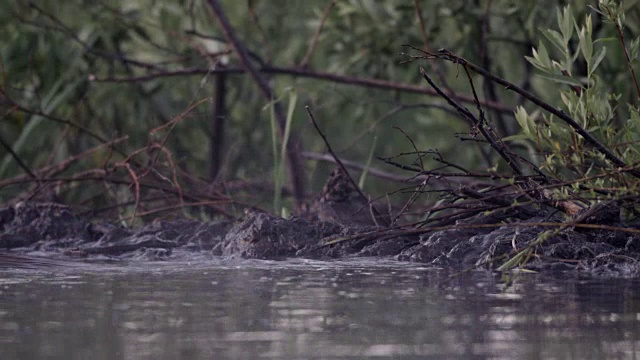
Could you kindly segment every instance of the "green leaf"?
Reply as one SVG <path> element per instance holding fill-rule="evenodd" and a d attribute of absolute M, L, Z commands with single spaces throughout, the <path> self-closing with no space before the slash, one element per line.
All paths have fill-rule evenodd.
<path fill-rule="evenodd" d="M 530 128 L 529 127 L 528 116 L 529 118 L 527 111 L 522 106 L 518 106 L 514 114 L 515 117 L 518 123 L 522 129 L 524 133 L 530 135 L 532 132 Z"/>
<path fill-rule="evenodd" d="M 542 42 L 540 42 L 537 49 L 532 47 L 532 53 L 533 57 L 525 56 L 525 59 L 530 62 L 534 66 L 545 73 L 552 71 L 552 63 L 546 48 Z"/>
<path fill-rule="evenodd" d="M 573 35 L 573 25 L 575 22 L 570 6 L 566 6 L 563 11 L 561 15 L 559 10 L 557 10 L 558 24 L 561 32 L 564 39 L 564 43 L 567 44 Z"/>
<path fill-rule="evenodd" d="M 636 62 L 637 57 L 638 59 L 640 42 L 640 37 L 637 37 L 631 41 L 631 45 L 629 47 L 629 55 L 631 59 L 632 62 Z"/>
<path fill-rule="evenodd" d="M 533 57 L 528 56 L 524 56 L 525 60 L 526 60 L 531 64 L 538 69 L 542 71 L 547 71 L 547 69 Z"/>
<path fill-rule="evenodd" d="M 607 15 L 605 13 L 601 11 L 597 8 L 591 5 L 587 5 L 591 10 L 604 17 Z M 601 1 L 599 5 L 600 6 L 602 6 L 603 5 Z"/>
<path fill-rule="evenodd" d="M 517 135 L 513 135 L 505 137 L 501 139 L 502 141 L 507 142 L 519 140 L 531 140 L 535 138 L 531 135 L 525 134 L 515 134 Z"/>
<path fill-rule="evenodd" d="M 593 41 L 593 43 L 594 45 L 602 42 L 618 42 L 618 39 L 614 37 L 602 37 L 604 38 L 599 38 Z"/>
<path fill-rule="evenodd" d="M 570 77 L 562 75 L 552 74 L 538 74 L 536 75 L 540 77 L 557 83 L 567 84 L 573 86 L 578 86 L 582 88 L 583 84 L 579 81 Z"/>
<path fill-rule="evenodd" d="M 593 62 L 589 68 L 589 72 L 588 76 L 590 77 L 597 68 L 606 55 L 606 47 L 603 46 L 600 50 L 596 55 Z"/>
<path fill-rule="evenodd" d="M 580 30 L 578 34 L 579 36 L 579 45 L 584 57 L 587 64 L 591 63 L 593 52 L 593 43 L 591 35 L 591 17 L 587 16 L 584 26 Z"/>
<path fill-rule="evenodd" d="M 528 248 L 521 251 L 508 260 L 499 267 L 498 266 L 497 271 L 506 271 L 511 270 L 521 265 L 526 257 L 526 256 L 530 254 L 531 250 L 532 249 Z"/>
<path fill-rule="evenodd" d="M 363 189 L 366 179 L 366 178 L 370 168 L 377 142 L 378 137 L 374 136 L 372 145 L 364 168 L 362 172 L 358 182 L 358 186 Z"/>
<path fill-rule="evenodd" d="M 540 32 L 552 43 L 550 44 L 554 45 L 565 57 L 568 52 L 567 46 L 567 42 L 565 42 L 562 35 L 558 32 L 554 30 L 548 29 L 544 29 Z"/>
<path fill-rule="evenodd" d="M 277 214 L 280 210 L 281 194 L 281 184 L 283 181 L 281 177 L 281 173 L 279 170 L 281 167 L 279 163 L 286 160 L 280 158 L 278 152 L 278 132 L 277 123 L 274 106 L 275 100 L 271 100 L 267 105 L 269 110 L 269 115 L 271 132 L 272 148 L 274 163 L 274 208 Z"/>

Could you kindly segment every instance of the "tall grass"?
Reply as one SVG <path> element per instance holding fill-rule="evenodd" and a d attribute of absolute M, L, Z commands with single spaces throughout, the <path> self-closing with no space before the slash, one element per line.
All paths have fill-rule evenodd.
<path fill-rule="evenodd" d="M 280 139 L 278 125 L 275 116 L 274 105 L 281 99 L 276 99 L 269 104 L 270 112 L 270 120 L 272 140 L 272 147 L 274 162 L 274 200 L 273 198 L 274 213 L 282 216 L 286 216 L 282 201 L 282 189 L 285 177 L 286 154 L 295 108 L 297 101 L 297 94 L 294 88 L 287 88 L 288 102 L 288 107 L 286 117 L 285 126 L 279 150 L 278 148 L 278 140 Z"/>

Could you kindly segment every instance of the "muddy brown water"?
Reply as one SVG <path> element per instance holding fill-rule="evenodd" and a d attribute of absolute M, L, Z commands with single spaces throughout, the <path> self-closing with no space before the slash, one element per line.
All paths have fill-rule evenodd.
<path fill-rule="evenodd" d="M 25 267 L 0 267 L 0 359 L 344 359 L 371 358 L 416 359 L 420 358 L 587 359 L 640 358 L 640 282 L 636 280 L 599 280 L 559 274 L 548 275 L 523 274 L 508 286 L 497 274 L 481 271 L 459 274 L 420 265 L 381 259 L 361 259 L 333 261 L 288 260 L 284 261 L 231 260 L 192 256 L 188 259 L 163 262 L 80 260 L 47 260 Z"/>

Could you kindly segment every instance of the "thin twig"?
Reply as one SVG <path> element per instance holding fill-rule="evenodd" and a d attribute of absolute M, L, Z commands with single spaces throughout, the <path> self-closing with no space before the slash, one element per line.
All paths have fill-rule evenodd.
<path fill-rule="evenodd" d="M 94 138 L 102 143 L 106 143 L 110 141 L 110 140 L 83 126 L 72 121 L 56 117 L 39 110 L 33 110 L 25 107 L 19 104 L 15 101 L 7 96 L 7 95 L 4 91 L 0 90 L 0 98 L 6 99 L 8 104 L 14 108 L 11 110 L 17 110 L 23 112 L 27 114 L 40 116 L 53 121 L 64 124 L 68 125 Z M 122 155 L 125 155 L 123 151 L 118 150 L 116 151 Z M 1 101 L 0 105 L 4 105 Z"/>
<path fill-rule="evenodd" d="M 10 144 L 7 143 L 1 135 L 0 136 L 0 144 L 11 156 L 16 162 L 20 168 L 21 168 L 32 178 L 36 180 L 37 180 L 37 176 L 32 171 L 29 167 L 13 149 Z"/>
<path fill-rule="evenodd" d="M 271 62 L 271 53 L 268 45 L 269 43 L 269 39 L 266 33 L 260 23 L 260 20 L 255 8 L 258 2 L 248 1 L 247 4 L 247 8 L 249 16 L 255 26 L 260 37 L 261 43 L 264 44 L 262 51 L 263 50 L 266 56 L 267 61 Z"/>
<path fill-rule="evenodd" d="M 485 128 L 481 120 L 477 118 L 467 109 L 459 104 L 453 99 L 446 95 L 433 81 L 428 75 L 425 70 L 421 66 L 420 71 L 423 76 L 432 87 L 464 117 L 470 122 L 471 126 L 475 127 L 480 131 L 487 141 L 489 141 L 491 145 L 501 156 L 507 163 L 510 168 L 519 176 L 523 175 L 522 171 L 516 161 L 505 151 L 504 147 L 499 145 L 492 136 Z M 474 98 L 478 98 L 475 94 L 475 88 L 474 91 Z M 478 103 L 481 114 L 483 113 Z"/>
<path fill-rule="evenodd" d="M 328 140 L 322 131 L 319 127 L 312 112 L 311 111 L 309 106 L 304 106 L 314 127 L 318 133 L 321 137 L 327 148 L 327 149 L 335 161 L 336 163 L 347 176 L 347 177 L 353 186 L 361 196 L 364 199 L 368 202 L 370 202 L 366 195 L 362 192 L 356 183 L 351 177 L 344 164 L 333 150 Z"/>
<path fill-rule="evenodd" d="M 420 164 L 420 168 L 424 171 L 425 169 L 424 167 L 423 156 L 418 149 L 414 141 L 405 131 L 398 127 L 394 126 L 393 128 L 401 132 L 407 139 L 411 144 L 415 151 L 418 158 L 418 160 Z"/>
<path fill-rule="evenodd" d="M 318 26 L 314 34 L 310 43 L 307 51 L 302 61 L 297 65 L 301 68 L 307 68 L 311 58 L 311 57 L 317 46 L 319 41 L 319 37 L 321 33 L 327 18 L 331 10 L 334 6 L 337 0 L 330 0 L 329 4 L 328 4 L 323 13 Z"/>
<path fill-rule="evenodd" d="M 427 34 L 424 18 L 422 14 L 421 0 L 414 0 L 414 7 L 417 18 L 420 26 L 419 26 L 423 41 L 424 50 L 431 53 L 431 49 L 429 45 L 429 38 Z M 430 66 L 437 76 L 442 86 L 450 95 L 455 93 L 451 87 L 447 83 L 443 68 L 439 63 L 435 62 L 430 62 Z"/>
<path fill-rule="evenodd" d="M 627 49 L 624 42 L 624 34 L 619 24 L 619 21 L 613 21 L 615 25 L 620 42 L 625 55 L 626 62 L 629 70 L 632 76 L 633 80 L 639 99 L 640 99 L 640 87 L 637 80 L 634 69 L 633 69 L 631 60 Z M 602 6 L 606 9 L 611 19 L 614 19 L 614 15 L 609 7 L 603 4 Z"/>

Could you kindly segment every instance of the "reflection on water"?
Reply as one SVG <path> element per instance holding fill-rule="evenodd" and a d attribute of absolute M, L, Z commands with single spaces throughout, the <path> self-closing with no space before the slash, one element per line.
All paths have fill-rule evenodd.
<path fill-rule="evenodd" d="M 631 358 L 639 356 L 640 292 L 639 282 L 630 280 L 606 281 L 571 279 L 553 280 L 534 275 L 521 276 L 512 287 L 505 287 L 495 275 L 485 272 L 473 272 L 450 278 L 451 274 L 413 264 L 374 260 L 331 262 L 296 260 L 282 262 L 223 260 L 208 260 L 195 263 L 85 263 L 80 266 L 13 270 L 0 268 L 0 359 L 58 358 L 63 359 L 133 359 L 308 358 L 321 359 L 378 357 L 401 358 L 474 358 Z"/>

